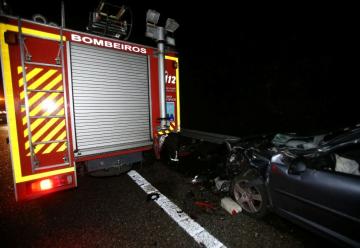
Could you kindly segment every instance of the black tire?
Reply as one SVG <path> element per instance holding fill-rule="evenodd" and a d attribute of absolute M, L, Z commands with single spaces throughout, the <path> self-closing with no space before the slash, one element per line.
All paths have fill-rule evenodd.
<path fill-rule="evenodd" d="M 249 185 L 250 182 L 254 182 L 254 180 L 260 177 L 258 172 L 254 169 L 247 169 L 244 173 L 234 178 L 231 185 L 231 193 L 234 199 L 241 207 L 243 212 L 252 217 L 259 219 L 265 216 L 268 212 L 268 198 L 265 187 L 263 184 L 254 183 Z"/>
<path fill-rule="evenodd" d="M 161 159 L 164 163 L 172 166 L 174 165 L 178 165 L 178 162 L 173 161 L 171 158 L 176 158 L 179 150 L 179 139 L 178 134 L 174 133 L 170 133 L 166 138 L 161 151 Z"/>

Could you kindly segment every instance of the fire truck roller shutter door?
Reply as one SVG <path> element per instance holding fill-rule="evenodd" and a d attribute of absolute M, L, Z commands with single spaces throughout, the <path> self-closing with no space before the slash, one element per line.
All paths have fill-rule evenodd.
<path fill-rule="evenodd" d="M 72 83 L 73 95 L 74 119 L 77 148 L 78 152 L 75 156 L 83 156 L 134 148 L 150 145 L 152 144 L 150 133 L 150 114 L 149 91 L 148 64 L 147 56 L 122 52 L 104 48 L 72 43 L 71 48 Z"/>

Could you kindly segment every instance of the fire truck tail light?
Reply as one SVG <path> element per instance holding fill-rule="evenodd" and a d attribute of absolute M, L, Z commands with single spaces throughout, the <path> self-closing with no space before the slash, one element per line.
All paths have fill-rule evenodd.
<path fill-rule="evenodd" d="M 60 176 L 55 176 L 48 178 L 38 180 L 31 183 L 31 191 L 33 192 L 37 192 L 50 190 L 58 187 L 65 186 L 69 185 L 73 183 L 73 177 L 70 175 L 58 175 Z"/>
<path fill-rule="evenodd" d="M 49 190 L 53 188 L 54 186 L 54 184 L 52 180 L 50 179 L 41 179 L 43 180 L 36 181 L 31 183 L 31 188 L 32 192 L 36 192 Z"/>
<path fill-rule="evenodd" d="M 43 179 L 45 180 L 41 180 L 40 183 L 40 189 L 41 191 L 48 190 L 53 188 L 53 184 L 52 180 L 48 179 Z"/>

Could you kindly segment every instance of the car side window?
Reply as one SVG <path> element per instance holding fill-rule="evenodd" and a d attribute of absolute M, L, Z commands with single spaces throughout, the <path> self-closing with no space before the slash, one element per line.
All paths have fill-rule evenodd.
<path fill-rule="evenodd" d="M 312 169 L 318 170 L 331 171 L 335 171 L 335 167 L 336 163 L 335 158 L 332 154 L 327 154 L 325 155 L 311 159 L 307 162 L 308 167 Z"/>
<path fill-rule="evenodd" d="M 360 176 L 360 144 L 355 144 L 349 146 L 338 149 L 333 152 L 335 157 L 335 171 L 337 172 L 359 176 Z"/>
<path fill-rule="evenodd" d="M 327 154 L 314 159 L 311 159 L 308 164 L 310 168 L 320 170 L 353 175 L 360 176 L 360 144 L 355 144 L 339 148 L 334 150 Z"/>

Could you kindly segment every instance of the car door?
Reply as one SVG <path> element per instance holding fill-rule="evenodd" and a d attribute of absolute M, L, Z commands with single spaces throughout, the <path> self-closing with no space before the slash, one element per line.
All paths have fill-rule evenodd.
<path fill-rule="evenodd" d="M 272 160 L 269 181 L 269 191 L 273 205 L 276 211 L 294 221 L 299 222 L 312 229 L 324 233 L 341 240 L 351 245 L 360 246 L 360 240 L 358 230 L 360 230 L 360 177 L 358 176 L 312 168 L 307 166 L 302 160 L 289 165 L 283 163 L 284 159 L 283 155 L 279 155 Z"/>

